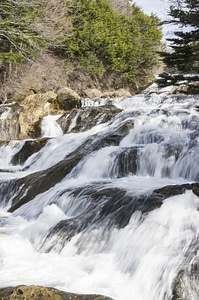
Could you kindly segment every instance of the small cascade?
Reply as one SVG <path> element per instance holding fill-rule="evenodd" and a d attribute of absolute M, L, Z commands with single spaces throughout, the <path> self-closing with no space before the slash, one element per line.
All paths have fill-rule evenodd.
<path fill-rule="evenodd" d="M 0 163 L 1 173 L 4 169 L 5 170 L 13 169 L 12 162 L 11 164 L 12 159 L 16 153 L 17 154 L 20 151 L 23 146 L 25 142 L 26 141 L 22 141 L 12 140 L 14 141 L 6 142 L 0 147 Z"/>
<path fill-rule="evenodd" d="M 69 113 L 64 114 L 59 118 L 58 122 L 62 129 L 64 133 L 77 132 L 82 132 L 90 129 L 97 125 L 104 123 L 110 120 L 114 115 L 118 114 L 121 110 L 112 105 L 108 105 L 100 106 L 102 105 L 98 106 L 93 106 L 83 107 L 79 109 L 74 109 Z"/>
<path fill-rule="evenodd" d="M 187 295 L 186 300 L 197 300 L 199 296 L 198 281 L 199 273 L 194 267 L 198 264 L 199 200 L 199 115 L 196 109 L 199 100 L 199 96 L 168 95 L 166 90 L 159 90 L 154 85 L 141 94 L 130 98 L 115 99 L 82 99 L 82 108 L 66 115 L 44 117 L 42 124 L 42 138 L 37 140 L 3 143 L 0 148 L 0 287 L 13 286 L 22 284 L 51 286 L 69 292 L 106 295 L 115 300 L 158 300 L 185 299 L 183 295 Z"/>
<path fill-rule="evenodd" d="M 41 136 L 44 137 L 54 137 L 58 136 L 63 135 L 62 129 L 61 128 L 57 122 L 56 123 L 57 119 L 62 115 L 58 115 L 54 116 L 52 115 L 48 115 L 44 117 L 43 118 L 41 125 Z"/>

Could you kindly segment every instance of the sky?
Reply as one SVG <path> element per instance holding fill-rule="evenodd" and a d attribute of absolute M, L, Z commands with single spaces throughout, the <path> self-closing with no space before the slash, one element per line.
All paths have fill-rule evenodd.
<path fill-rule="evenodd" d="M 138 7 L 139 7 L 146 13 L 150 15 L 152 13 L 153 13 L 158 16 L 161 20 L 165 20 L 168 19 L 168 15 L 167 14 L 168 9 L 171 4 L 169 1 L 170 0 L 135 0 L 134 2 L 136 3 Z M 162 27 L 163 33 L 163 40 L 165 40 L 171 36 L 173 31 L 175 30 L 173 26 L 171 25 L 166 25 Z"/>
<path fill-rule="evenodd" d="M 135 3 L 144 10 L 147 14 L 154 13 L 161 17 L 162 18 L 166 18 L 167 16 L 167 9 L 169 5 L 169 4 L 168 0 L 135 0 Z"/>

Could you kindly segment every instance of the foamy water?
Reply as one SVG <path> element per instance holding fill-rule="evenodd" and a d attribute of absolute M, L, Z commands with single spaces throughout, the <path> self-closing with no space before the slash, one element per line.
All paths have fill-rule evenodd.
<path fill-rule="evenodd" d="M 0 287 L 13 286 L 21 284 L 31 284 L 55 287 L 65 291 L 80 293 L 90 293 L 107 295 L 116 300 L 170 300 L 172 295 L 172 284 L 180 269 L 189 266 L 191 249 L 198 243 L 199 213 L 199 198 L 190 191 L 163 200 L 162 205 L 144 213 L 139 209 L 134 210 L 125 226 L 110 225 L 113 217 L 123 218 L 123 207 L 127 203 L 115 196 L 116 191 L 125 191 L 131 202 L 134 196 L 139 197 L 150 194 L 154 190 L 165 186 L 199 181 L 199 155 L 198 113 L 194 108 L 198 103 L 197 97 L 192 98 L 168 96 L 162 91 L 159 95 L 154 89 L 131 98 L 113 100 L 114 104 L 124 110 L 108 123 L 98 125 L 86 132 L 61 135 L 60 131 L 52 134 L 55 123 L 48 120 L 45 126 L 52 129 L 50 134 L 45 130 L 45 135 L 53 137 L 47 143 L 43 149 L 29 157 L 23 166 L 12 166 L 11 159 L 23 146 L 23 142 L 12 142 L 0 148 L 0 166 L 15 173 L 4 172 L 0 173 L 1 185 L 10 178 L 21 178 L 29 174 L 52 167 L 86 142 L 99 140 L 128 120 L 134 120 L 135 125 L 117 146 L 105 146 L 89 153 L 85 153 L 77 164 L 68 175 L 52 187 L 34 198 L 11 214 L 7 212 L 9 204 L 0 207 Z M 52 229 L 60 222 L 70 221 L 78 224 L 86 214 L 91 214 L 90 223 L 68 239 L 56 232 L 48 236 Z M 112 200 L 112 205 L 102 219 L 98 218 L 109 196 Z M 133 158 L 137 164 L 133 174 L 129 164 Z M 118 205 L 117 215 L 111 214 L 111 209 Z M 126 168 L 121 167 L 119 158 L 121 154 Z M 92 105 L 92 99 L 83 101 L 85 105 Z M 128 151 L 135 149 L 136 156 L 130 156 Z M 108 189 L 114 194 L 105 194 Z M 92 210 L 97 215 L 92 216 Z"/>

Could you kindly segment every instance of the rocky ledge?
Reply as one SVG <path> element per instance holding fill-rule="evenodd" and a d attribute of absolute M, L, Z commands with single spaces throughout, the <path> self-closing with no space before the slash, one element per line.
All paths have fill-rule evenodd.
<path fill-rule="evenodd" d="M 65 292 L 52 288 L 48 287 L 32 286 L 19 286 L 15 287 L 9 287 L 0 289 L 0 299 L 3 300 L 56 300 L 114 300 L 110 298 L 105 296 L 97 295 L 81 295 L 70 293 Z"/>
<path fill-rule="evenodd" d="M 61 115 L 65 113 L 65 117 L 73 110 L 78 110 L 81 106 L 81 100 L 83 99 L 76 91 L 71 89 L 68 87 L 63 87 L 55 93 L 54 91 L 50 91 L 43 93 L 35 93 L 35 91 L 31 90 L 28 95 L 15 95 L 7 102 L 3 104 L 0 104 L 0 125 L 1 129 L 0 136 L 0 141 L 6 141 L 33 138 L 39 138 L 41 135 L 41 122 L 44 116 L 51 114 L 52 115 Z M 102 97 L 110 98 L 111 97 L 129 97 L 132 95 L 126 90 L 122 89 L 104 94 L 95 89 L 86 89 L 84 97 L 98 97 L 98 99 Z M 95 108 L 95 114 L 100 113 L 100 109 Z M 104 120 L 105 123 L 109 118 L 105 117 Z M 67 119 L 67 125 L 71 121 Z M 110 105 L 107 110 L 110 111 Z M 71 117 L 77 113 L 75 112 Z"/>

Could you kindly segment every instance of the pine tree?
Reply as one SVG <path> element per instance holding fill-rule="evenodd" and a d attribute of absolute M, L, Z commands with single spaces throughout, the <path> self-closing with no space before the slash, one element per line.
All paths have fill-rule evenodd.
<path fill-rule="evenodd" d="M 177 24 L 179 29 L 174 32 L 174 37 L 167 39 L 170 43 L 171 51 L 163 52 L 160 53 L 167 68 L 172 70 L 175 74 L 163 73 L 157 81 L 160 86 L 167 86 L 171 84 L 177 85 L 184 80 L 191 82 L 199 80 L 199 75 L 198 77 L 199 69 L 199 16 L 198 18 L 199 10 L 199 0 L 185 0 L 181 1 L 177 0 L 174 0 L 174 4 L 170 6 L 169 13 L 170 17 L 172 17 L 171 23 Z"/>
<path fill-rule="evenodd" d="M 127 2 L 123 0 L 112 0 L 111 2 L 108 0 L 67 0 L 69 16 L 71 17 L 73 26 L 73 34 L 66 39 L 66 50 L 64 54 L 70 59 L 79 61 L 81 67 L 87 70 L 95 75 L 102 76 L 104 71 L 107 70 L 111 72 L 115 72 L 120 75 L 123 82 L 135 82 L 137 76 L 142 76 L 147 79 L 149 72 L 157 62 L 156 50 L 161 43 L 162 32 L 157 25 L 159 22 L 155 16 L 149 16 L 145 14 L 135 4 L 131 6 L 126 6 L 129 13 L 120 13 L 117 8 L 120 4 L 127 5 Z"/>

